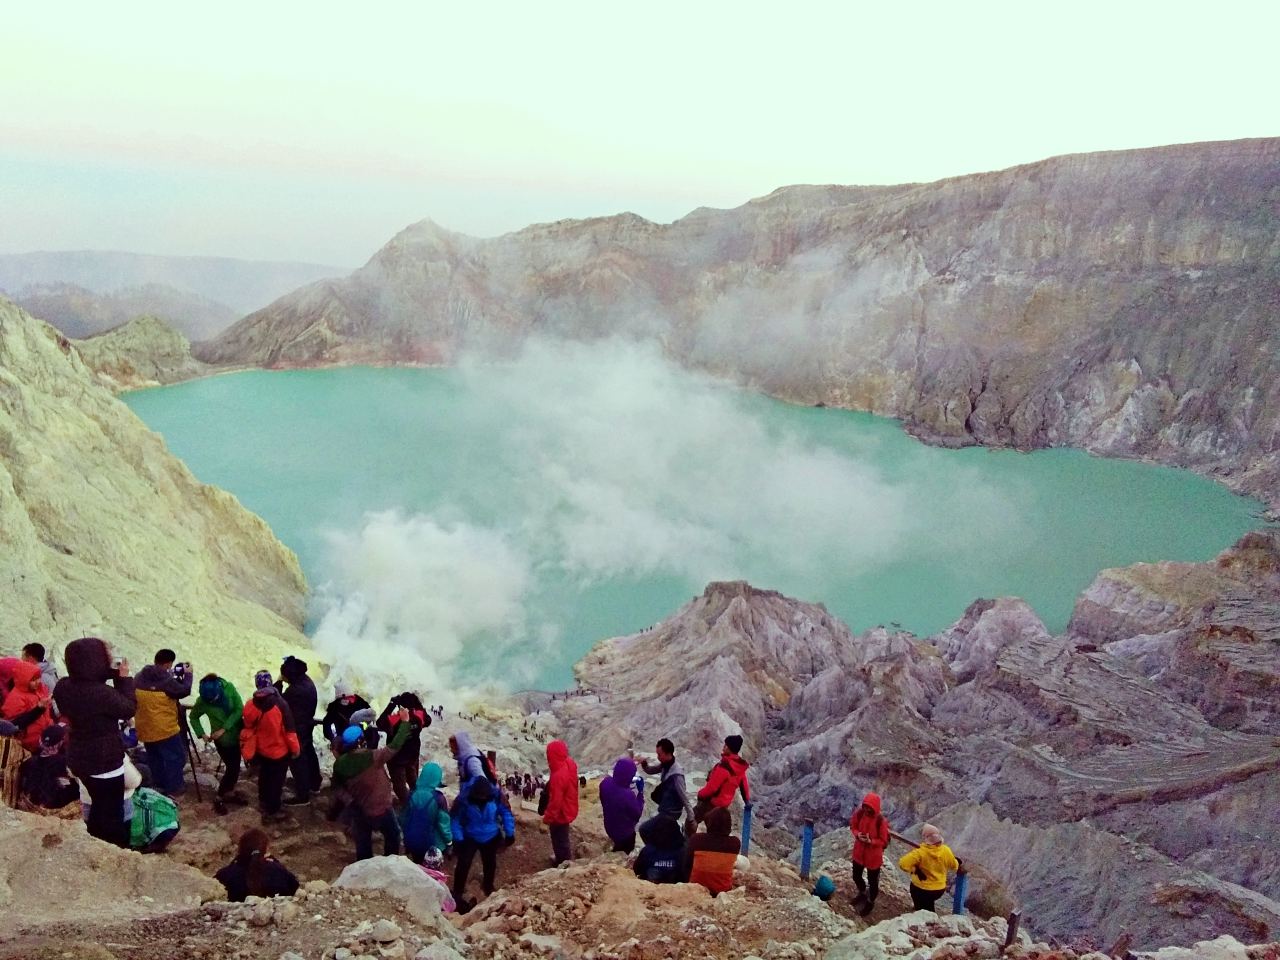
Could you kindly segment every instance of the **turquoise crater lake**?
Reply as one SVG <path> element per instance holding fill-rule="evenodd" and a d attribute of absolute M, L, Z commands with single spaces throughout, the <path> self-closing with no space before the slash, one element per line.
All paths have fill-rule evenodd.
<path fill-rule="evenodd" d="M 124 400 L 202 480 L 231 491 L 297 553 L 313 589 L 310 631 L 326 654 L 355 663 L 390 660 L 403 671 L 430 669 L 429 684 L 498 680 L 513 686 L 563 687 L 574 663 L 600 638 L 637 631 L 674 612 L 713 579 L 741 579 L 824 605 L 856 630 L 895 623 L 924 636 L 950 625 L 974 598 L 1014 595 L 1027 599 L 1054 632 L 1064 628 L 1076 597 L 1100 569 L 1143 561 L 1208 559 L 1258 523 L 1260 506 L 1192 473 L 1062 450 L 1035 452 L 930 449 L 906 436 L 896 422 L 857 413 L 790 406 L 680 371 L 643 348 L 562 347 L 533 349 L 515 363 L 444 369 L 344 369 L 238 373 L 128 394 Z"/>

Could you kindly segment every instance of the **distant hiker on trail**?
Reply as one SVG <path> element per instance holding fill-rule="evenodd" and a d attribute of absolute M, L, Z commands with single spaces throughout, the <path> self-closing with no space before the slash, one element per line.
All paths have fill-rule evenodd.
<path fill-rule="evenodd" d="M 23 645 L 21 660 L 35 665 L 40 669 L 42 681 L 48 690 L 52 692 L 60 678 L 55 664 L 46 659 L 46 649 L 42 644 L 34 642 Z"/>
<path fill-rule="evenodd" d="M 225 888 L 229 902 L 244 902 L 248 896 L 267 898 L 277 896 L 294 896 L 299 886 L 297 878 L 277 860 L 268 854 L 270 838 L 263 830 L 255 828 L 247 831 L 239 840 L 235 859 L 216 873 L 215 878 Z"/>
<path fill-rule="evenodd" d="M 372 710 L 369 702 L 355 692 L 349 683 L 341 681 L 335 684 L 335 699 L 328 704 L 322 723 L 322 732 L 326 741 L 330 743 L 354 723 L 353 716 L 358 712 Z M 366 730 L 366 744 L 371 749 L 375 749 L 380 745 L 377 728 Z"/>
<path fill-rule="evenodd" d="M 918 910 L 936 910 L 936 902 L 945 890 L 948 871 L 960 871 L 961 863 L 944 843 L 941 831 L 933 824 L 925 824 L 922 830 L 922 844 L 901 858 L 898 866 L 912 876 L 910 891 L 913 907 Z"/>
<path fill-rule="evenodd" d="M 453 840 L 449 806 L 440 787 L 443 781 L 443 770 L 439 764 L 429 761 L 423 767 L 401 818 L 406 854 L 415 863 L 422 864 L 426 853 L 433 848 L 442 852 L 452 844 Z"/>
<path fill-rule="evenodd" d="M 509 845 L 515 840 L 515 823 L 509 808 L 499 802 L 496 785 L 485 775 L 471 781 L 465 796 L 455 801 L 451 815 L 451 828 L 457 856 L 452 892 L 459 914 L 466 914 L 475 904 L 463 897 L 471 865 L 476 853 L 480 854 L 482 866 L 482 890 L 486 896 L 493 893 L 496 873 L 496 855 L 499 842 L 503 840 Z"/>
<path fill-rule="evenodd" d="M 257 689 L 242 711 L 243 726 L 239 736 L 242 759 L 251 764 L 257 763 L 259 805 L 264 822 L 285 819 L 287 815 L 281 811 L 282 795 L 290 760 L 298 758 L 300 746 L 291 710 L 273 685 L 268 684 Z"/>
<path fill-rule="evenodd" d="M 687 882 L 700 884 L 708 889 L 713 897 L 732 888 L 735 864 L 741 848 L 740 838 L 732 835 L 732 818 L 727 807 L 713 807 L 705 817 L 706 832 L 696 832 L 689 838 L 685 853 L 684 877 Z"/>
<path fill-rule="evenodd" d="M 483 756 L 472 744 L 469 735 L 463 731 L 457 731 L 449 737 L 449 747 L 456 761 L 459 787 L 455 804 L 464 798 L 470 786 L 476 778 L 487 778 L 486 767 Z"/>
<path fill-rule="evenodd" d="M 148 765 L 155 789 L 175 798 L 185 792 L 184 773 L 186 750 L 179 701 L 191 694 L 193 678 L 190 673 L 190 664 L 176 662 L 176 653 L 169 649 L 161 649 L 156 653 L 153 664 L 147 665 L 134 677 L 138 704 L 135 725 L 139 739 L 145 747 Z"/>
<path fill-rule="evenodd" d="M 383 836 L 383 855 L 390 856 L 400 853 L 401 834 L 399 822 L 392 808 L 393 790 L 387 768 L 412 733 L 408 708 L 401 707 L 395 733 L 387 747 L 371 750 L 363 748 L 364 732 L 358 727 L 350 727 L 333 746 L 335 757 L 332 780 L 337 797 L 329 815 L 334 816 L 340 802 L 344 797 L 350 801 L 348 808 L 356 846 L 356 860 L 364 860 L 373 857 L 372 835 L 375 829 Z"/>
<path fill-rule="evenodd" d="M 852 878 L 858 892 L 853 902 L 854 907 L 859 909 L 860 916 L 866 917 L 872 912 L 878 893 L 884 851 L 889 842 L 890 834 L 888 823 L 881 813 L 881 799 L 875 792 L 867 792 L 857 809 L 851 814 L 849 825 L 853 837 L 852 860 Z M 866 872 L 865 882 L 863 876 L 864 868 Z"/>
<path fill-rule="evenodd" d="M 125 849 L 129 848 L 129 825 L 124 815 L 125 753 L 118 722 L 134 717 L 137 702 L 127 660 L 119 659 L 114 667 L 110 647 L 99 638 L 86 637 L 72 641 L 63 653 L 68 675 L 59 681 L 54 691 L 54 698 L 62 715 L 71 725 L 68 752 L 68 766 L 92 801 L 87 820 L 88 832 L 93 836 Z"/>
<path fill-rule="evenodd" d="M 654 883 L 677 883 L 683 881 L 685 837 L 678 820 L 672 817 L 658 816 L 646 822 L 644 833 L 644 843 L 633 865 L 633 870 L 636 876 Z"/>
<path fill-rule="evenodd" d="M 579 810 L 579 790 L 577 765 L 569 755 L 567 746 L 563 740 L 553 740 L 547 745 L 546 752 L 550 775 L 548 786 L 548 802 L 542 821 L 548 825 L 551 838 L 553 857 L 556 865 L 572 859 L 570 824 L 577 818 Z"/>
<path fill-rule="evenodd" d="M 667 818 L 678 823 L 681 816 L 685 816 L 687 824 L 695 823 L 694 809 L 688 795 L 684 771 L 676 759 L 674 745 L 669 738 L 661 738 L 656 745 L 656 763 L 641 758 L 640 767 L 648 774 L 660 774 L 660 782 L 651 793 L 651 797 L 658 806 L 657 814 L 640 825 L 638 832 L 643 843 L 651 843 L 649 833 L 656 825 L 659 818 Z"/>
<path fill-rule="evenodd" d="M 396 798 L 401 806 L 407 803 L 411 791 L 416 784 L 421 758 L 421 732 L 432 724 L 431 718 L 417 695 L 407 690 L 392 698 L 378 719 L 377 728 L 387 733 L 390 740 L 401 722 L 410 724 L 410 734 L 388 766 Z"/>
<path fill-rule="evenodd" d="M 31 753 L 39 753 L 41 733 L 54 722 L 51 708 L 52 698 L 49 690 L 44 684 L 40 668 L 37 664 L 24 660 L 18 660 L 12 667 L 12 687 L 0 708 L 0 715 L 19 729 L 18 738 L 24 749 Z"/>
<path fill-rule="evenodd" d="M 745 804 L 751 803 L 747 771 L 750 765 L 739 755 L 744 741 L 742 735 L 734 734 L 725 737 L 720 760 L 709 773 L 706 784 L 697 793 L 698 802 L 695 808 L 695 820 L 701 822 L 712 809 L 721 808 L 728 809 L 736 793 L 740 791 Z M 686 831 L 690 832 L 690 824 L 686 822 Z"/>
<path fill-rule="evenodd" d="M 314 683 L 307 674 L 308 663 L 293 656 L 287 656 L 281 665 L 281 679 L 284 684 L 281 695 L 292 713 L 298 738 L 300 751 L 297 757 L 290 762 L 290 769 L 293 779 L 293 794 L 283 802 L 287 805 L 307 805 L 310 801 L 312 792 L 319 790 L 322 782 L 319 762 L 314 745 L 315 716 L 318 704 L 318 694 Z"/>
<path fill-rule="evenodd" d="M 226 814 L 228 803 L 243 804 L 244 800 L 235 793 L 241 770 L 240 733 L 243 727 L 243 703 L 240 695 L 232 683 L 210 672 L 199 682 L 199 696 L 189 715 L 189 721 L 194 733 L 204 741 L 214 745 L 224 765 L 224 771 L 219 783 L 213 805 L 216 812 Z M 205 734 L 203 720 L 208 717 L 210 732 Z"/>
<path fill-rule="evenodd" d="M 632 783 L 637 768 L 635 760 L 630 757 L 621 757 L 616 760 L 611 776 L 602 780 L 598 788 L 606 833 L 613 844 L 612 851 L 630 853 L 634 850 L 636 841 L 636 827 L 643 811 L 643 796 L 637 792 Z"/>

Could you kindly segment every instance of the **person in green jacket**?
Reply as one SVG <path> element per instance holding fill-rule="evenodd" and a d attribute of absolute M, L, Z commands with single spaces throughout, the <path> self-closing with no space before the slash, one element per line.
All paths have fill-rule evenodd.
<path fill-rule="evenodd" d="M 423 767 L 402 816 L 402 824 L 406 853 L 413 862 L 421 864 L 428 851 L 434 849 L 442 853 L 452 844 L 452 831 L 450 813 L 447 801 L 440 789 L 443 779 L 443 770 L 439 764 L 428 761 Z"/>
<path fill-rule="evenodd" d="M 226 814 L 228 802 L 242 806 L 246 801 L 234 792 L 241 772 L 241 756 L 239 738 L 242 726 L 243 703 L 240 695 L 232 683 L 211 672 L 200 681 L 198 700 L 189 715 L 189 721 L 196 734 L 204 741 L 213 743 L 224 764 L 224 770 L 214 802 L 214 808 L 220 814 Z M 206 735 L 202 721 L 208 717 L 210 730 Z"/>

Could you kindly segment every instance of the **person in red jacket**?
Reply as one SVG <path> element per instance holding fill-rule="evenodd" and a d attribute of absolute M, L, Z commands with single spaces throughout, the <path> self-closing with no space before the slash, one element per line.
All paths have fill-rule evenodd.
<path fill-rule="evenodd" d="M 243 726 L 240 735 L 241 755 L 247 763 L 258 765 L 258 789 L 261 812 L 264 820 L 280 820 L 286 817 L 281 808 L 283 789 L 290 761 L 300 755 L 301 747 L 290 708 L 274 687 L 269 684 L 258 688 L 242 712 Z"/>
<path fill-rule="evenodd" d="M 570 825 L 577 817 L 579 810 L 579 786 L 577 765 L 569 755 L 567 745 L 562 740 L 553 740 L 548 744 L 546 752 L 550 774 L 548 785 L 548 803 L 542 821 L 548 825 L 551 838 L 554 860 L 557 865 L 572 858 L 570 834 Z"/>
<path fill-rule="evenodd" d="M 751 804 L 749 784 L 747 778 L 748 763 L 739 755 L 744 741 L 741 735 L 733 734 L 725 738 L 720 761 L 710 771 L 705 785 L 698 791 L 695 812 L 696 822 L 703 821 L 710 810 L 718 808 L 729 808 L 736 793 L 740 791 L 745 804 Z M 697 822 L 686 823 L 686 832 L 692 834 Z"/>
<path fill-rule="evenodd" d="M 884 851 L 888 845 L 890 838 L 889 825 L 881 813 L 881 800 L 877 793 L 868 792 L 864 797 L 861 804 L 851 815 L 849 825 L 853 838 L 852 861 L 852 879 L 859 892 L 852 903 L 864 918 L 872 912 L 879 891 L 879 883 Z M 864 868 L 866 872 L 865 882 L 863 876 Z"/>
<path fill-rule="evenodd" d="M 20 659 L 13 666 L 11 672 L 13 687 L 4 700 L 0 715 L 20 728 L 20 742 L 29 753 L 39 753 L 41 733 L 53 722 L 50 708 L 51 696 L 42 679 L 40 666 Z"/>

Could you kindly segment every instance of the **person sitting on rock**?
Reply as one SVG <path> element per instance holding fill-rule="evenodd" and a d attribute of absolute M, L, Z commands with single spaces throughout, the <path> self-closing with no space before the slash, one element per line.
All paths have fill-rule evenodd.
<path fill-rule="evenodd" d="M 549 828 L 554 862 L 557 866 L 561 863 L 572 859 L 570 826 L 579 814 L 579 789 L 577 765 L 570 756 L 565 741 L 553 740 L 547 746 L 546 753 L 550 774 L 547 791 L 548 801 L 542 820 Z"/>
<path fill-rule="evenodd" d="M 372 710 L 370 703 L 361 696 L 355 693 L 350 683 L 342 681 L 335 684 L 335 698 L 328 704 L 322 723 L 322 732 L 326 741 L 331 743 L 355 722 L 352 717 L 358 712 Z M 366 743 L 369 749 L 377 749 L 379 745 L 379 735 L 377 729 L 368 729 L 366 733 Z"/>
<path fill-rule="evenodd" d="M 371 750 L 363 748 L 364 731 L 358 727 L 350 727 L 334 745 L 335 759 L 332 778 L 337 803 L 344 798 L 349 799 L 348 810 L 356 847 L 356 860 L 364 860 L 373 857 L 372 837 L 375 829 L 382 835 L 384 856 L 400 854 L 401 836 L 399 823 L 393 810 L 393 790 L 387 767 L 410 736 L 412 729 L 408 708 L 401 707 L 395 733 L 387 747 Z"/>
<path fill-rule="evenodd" d="M 235 686 L 215 673 L 209 673 L 199 682 L 199 696 L 188 717 L 192 731 L 204 741 L 213 743 L 224 765 L 224 772 L 219 783 L 213 805 L 216 812 L 226 814 L 228 803 L 243 804 L 244 800 L 234 793 L 241 772 L 240 733 L 243 726 L 243 702 Z M 210 729 L 207 735 L 204 728 L 204 720 L 207 716 Z"/>
<path fill-rule="evenodd" d="M 742 735 L 734 734 L 725 737 L 720 760 L 710 771 L 705 785 L 698 791 L 695 809 L 695 821 L 702 822 L 711 809 L 722 808 L 727 810 L 737 793 L 741 792 L 745 804 L 751 804 L 749 784 L 747 778 L 748 763 L 741 757 L 740 752 L 744 741 Z M 688 832 L 691 824 L 686 823 Z"/>
<path fill-rule="evenodd" d="M 428 762 L 423 766 L 402 818 L 402 823 L 406 853 L 413 862 L 421 864 L 427 852 L 433 848 L 439 851 L 445 851 L 453 841 L 448 802 L 440 789 L 443 779 L 443 770 L 438 763 Z"/>
<path fill-rule="evenodd" d="M 636 876 L 654 883 L 680 883 L 683 878 L 685 847 L 685 836 L 677 818 L 659 816 L 647 821 L 643 833 L 644 844 L 636 858 L 633 869 Z"/>
<path fill-rule="evenodd" d="M 606 834 L 613 843 L 612 851 L 630 854 L 634 850 L 636 841 L 636 827 L 643 810 L 643 796 L 637 793 L 632 784 L 637 768 L 635 760 L 630 757 L 621 757 L 616 760 L 611 776 L 600 781 L 599 792 Z"/>
<path fill-rule="evenodd" d="M 41 733 L 40 752 L 24 761 L 19 770 L 19 788 L 23 799 L 33 808 L 40 811 L 59 811 L 78 801 L 80 795 L 79 786 L 68 770 L 65 752 L 67 727 L 54 723 Z"/>
<path fill-rule="evenodd" d="M 697 883 L 705 887 L 715 896 L 732 888 L 735 864 L 741 848 L 740 838 L 732 835 L 732 818 L 727 807 L 713 807 L 704 818 L 706 832 L 697 832 L 690 837 L 686 848 L 684 862 L 684 878 L 686 882 Z"/>
<path fill-rule="evenodd" d="M 43 644 L 36 642 L 32 642 L 24 645 L 22 649 L 22 660 L 33 664 L 40 668 L 42 681 L 47 689 L 52 692 L 60 678 L 55 664 L 47 659 L 47 651 Z M 55 718 L 57 717 L 56 704 L 53 710 Z"/>
<path fill-rule="evenodd" d="M 656 762 L 640 759 L 640 766 L 648 774 L 658 774 L 661 779 L 650 795 L 658 807 L 656 815 L 641 824 L 638 832 L 643 843 L 650 843 L 649 832 L 656 827 L 659 818 L 667 818 L 678 823 L 681 816 L 685 816 L 687 824 L 695 822 L 694 809 L 687 792 L 685 773 L 676 758 L 674 745 L 669 738 L 661 738 L 656 745 Z"/>
<path fill-rule="evenodd" d="M 888 846 L 890 835 L 888 823 L 881 813 L 881 799 L 875 792 L 867 792 L 861 804 L 851 815 L 849 825 L 853 838 L 852 859 L 852 879 L 859 893 L 853 902 L 860 915 L 866 917 L 872 912 L 878 893 L 884 850 Z M 865 882 L 863 876 L 865 868 L 866 874 Z"/>
<path fill-rule="evenodd" d="M 480 854 L 482 865 L 482 891 L 487 896 L 493 892 L 496 874 L 496 855 L 499 842 L 503 840 L 509 845 L 515 841 L 515 823 L 510 810 L 498 802 L 497 789 L 487 776 L 481 776 L 471 783 L 465 795 L 454 803 L 451 819 L 451 830 L 457 857 L 452 893 L 460 914 L 466 914 L 475 903 L 463 897 L 471 865 L 476 853 Z"/>
<path fill-rule="evenodd" d="M 922 829 L 922 844 L 899 859 L 899 867 L 912 876 L 910 891 L 913 907 L 917 910 L 931 910 L 936 913 L 936 902 L 945 890 L 948 871 L 960 871 L 961 863 L 944 843 L 941 831 L 933 824 L 925 824 Z"/>
<path fill-rule="evenodd" d="M 51 708 L 52 700 L 50 692 L 44 683 L 39 665 L 27 660 L 18 660 L 13 664 L 11 673 L 13 686 L 0 708 L 0 715 L 19 728 L 19 741 L 26 751 L 34 754 L 40 751 L 41 735 L 53 722 Z"/>
<path fill-rule="evenodd" d="M 297 878 L 282 864 L 268 854 L 270 838 L 263 830 L 254 828 L 245 832 L 239 840 L 235 859 L 216 873 L 215 878 L 225 888 L 229 902 L 244 902 L 248 896 L 264 897 L 293 896 L 300 886 Z"/>

